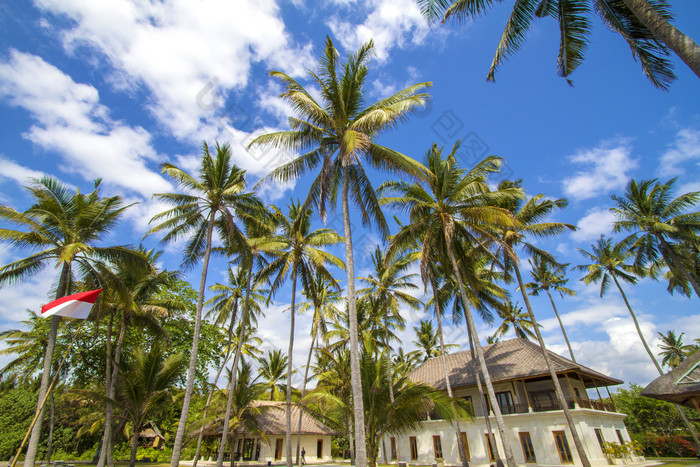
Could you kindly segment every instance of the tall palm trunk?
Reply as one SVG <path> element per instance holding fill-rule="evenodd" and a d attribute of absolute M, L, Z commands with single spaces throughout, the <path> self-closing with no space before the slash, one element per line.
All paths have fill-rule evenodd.
<path fill-rule="evenodd" d="M 447 368 L 443 332 L 441 321 L 442 310 L 441 310 L 437 293 L 437 286 L 433 277 L 431 279 L 431 285 L 433 290 L 433 294 L 435 306 L 435 311 L 437 319 L 437 330 L 440 342 L 441 358 L 448 396 L 453 401 L 453 392 Z M 458 448 L 461 461 L 463 467 L 469 467 L 464 444 L 461 434 L 461 429 L 459 424 L 459 420 L 456 417 L 452 423 L 455 430 L 458 444 Z"/>
<path fill-rule="evenodd" d="M 232 313 L 228 333 L 227 352 L 221 364 L 218 369 L 214 379 L 214 383 L 208 394 L 203 412 L 202 421 L 206 419 L 210 403 L 216 388 L 216 384 L 220 377 L 220 376 L 228 361 L 232 350 L 232 341 L 235 313 Z M 201 447 L 203 439 L 204 427 L 203 424 L 198 437 L 196 450 L 193 462 L 193 467 L 197 467 L 198 462 L 201 452 Z M 237 302 L 238 298 L 234 298 L 234 310 L 237 310 Z"/>
<path fill-rule="evenodd" d="M 306 387 L 307 383 L 310 364 L 314 348 L 317 340 L 318 329 L 316 326 L 316 330 L 313 333 L 311 345 L 309 349 L 303 382 L 302 385 L 302 401 L 306 394 Z M 302 426 L 303 410 L 303 406 L 300 402 L 299 407 L 299 414 L 297 436 L 297 446 L 296 444 L 297 461 L 300 466 L 300 450 L 301 434 Z"/>
<path fill-rule="evenodd" d="M 690 272 L 687 268 L 683 266 L 681 259 L 678 255 L 662 236 L 658 236 L 662 249 L 671 260 L 676 270 L 681 272 L 685 278 L 689 281 L 698 297 L 700 297 L 700 283 L 695 275 Z"/>
<path fill-rule="evenodd" d="M 469 302 L 450 240 L 445 231 L 445 238 L 447 246 L 447 250 L 459 288 L 469 334 L 473 339 L 477 357 L 487 390 L 488 396 L 496 421 L 508 467 L 516 467 L 516 465 L 507 431 L 500 408 L 498 404 L 485 360 L 471 312 Z"/>
<path fill-rule="evenodd" d="M 351 380 L 354 420 L 355 460 L 355 467 L 367 467 L 367 461 L 363 395 L 359 359 L 358 336 L 358 329 L 355 292 L 355 280 L 352 241 L 352 235 L 349 212 L 348 199 L 349 183 L 348 168 L 349 162 L 347 157 L 343 157 L 343 168 L 342 207 L 346 252 L 346 269 L 348 288 L 348 304 L 350 343 Z"/>
<path fill-rule="evenodd" d="M 211 217 L 208 223 L 206 246 L 200 281 L 199 293 L 196 310 L 192 345 L 188 371 L 187 380 L 182 410 L 175 439 L 170 463 L 170 467 L 178 467 L 180 459 L 190 405 L 193 391 L 201 326 L 202 311 L 203 307 L 208 266 L 212 247 L 212 240 L 216 210 L 212 210 Z"/>
<path fill-rule="evenodd" d="M 562 321 L 549 290 L 550 289 L 546 289 L 547 294 L 549 297 L 552 306 L 558 321 L 569 351 L 571 359 L 575 364 L 576 362 L 575 357 L 569 340 Z"/>
<path fill-rule="evenodd" d="M 223 459 L 227 437 L 227 432 L 230 419 L 234 391 L 236 384 L 236 374 L 242 351 L 244 337 L 248 326 L 249 304 L 251 290 L 252 278 L 253 260 L 251 257 L 248 272 L 245 300 L 243 306 L 243 310 L 237 345 L 233 360 L 229 385 L 229 391 L 226 410 L 222 432 L 222 436 L 217 457 L 217 467 L 223 467 Z M 233 451 L 234 447 L 232 445 L 231 455 L 234 455 Z"/>
<path fill-rule="evenodd" d="M 477 369 L 475 363 L 475 376 L 480 405 L 484 418 L 487 434 L 495 441 L 489 415 L 489 410 L 485 403 L 486 399 L 484 393 L 479 370 Z M 500 457 L 497 444 L 494 441 L 493 445 L 493 449 L 497 467 L 503 467 L 503 463 Z M 474 340 L 470 334 L 469 339 L 470 350 L 472 362 L 476 362 L 477 360 L 474 347 Z M 465 316 L 465 322 L 467 322 L 466 314 Z"/>
<path fill-rule="evenodd" d="M 390 401 L 393 405 L 395 399 L 393 384 L 393 363 L 391 357 L 391 348 L 389 344 L 389 337 L 387 320 L 385 314 L 383 321 L 385 346 L 387 351 L 387 370 L 388 376 Z M 383 447 L 384 458 L 385 463 L 388 463 L 387 455 L 386 446 L 382 439 Z M 397 443 L 396 449 L 397 453 L 397 463 L 400 458 L 399 448 Z"/>
<path fill-rule="evenodd" d="M 663 375 L 664 373 L 662 369 L 648 345 L 644 337 L 636 317 L 618 280 L 615 274 L 611 272 L 611 275 L 617 287 L 621 294 L 631 316 L 638 334 L 643 345 L 659 374 Z M 700 453 L 700 441 L 695 430 L 688 419 L 683 409 L 678 405 L 675 406 L 688 430 L 693 438 L 696 448 Z"/>
<path fill-rule="evenodd" d="M 293 264 L 292 275 L 292 289 L 290 313 L 290 333 L 288 351 L 287 378 L 286 379 L 286 431 L 287 457 L 286 461 L 287 467 L 293 467 L 292 456 L 292 434 L 291 411 L 292 367 L 292 356 L 294 339 L 295 317 L 295 306 L 296 282 L 297 278 L 296 269 L 296 264 Z M 297 456 L 299 462 L 300 460 Z"/>
<path fill-rule="evenodd" d="M 654 9 L 647 0 L 623 0 L 626 6 L 630 9 L 637 19 L 645 25 L 654 35 L 658 39 L 675 52 L 677 56 L 682 59 L 696 75 L 700 78 L 700 48 L 697 43 L 674 26 Z"/>
<path fill-rule="evenodd" d="M 518 258 L 513 253 L 513 266 L 524 301 L 544 358 L 554 385 L 556 394 L 559 401 L 568 425 L 578 454 L 583 466 L 587 467 L 591 466 L 575 425 L 572 418 L 557 375 L 552 364 L 533 311 L 521 276 L 518 264 Z"/>
<path fill-rule="evenodd" d="M 50 327 L 43 365 L 41 381 L 38 396 L 37 408 L 39 414 L 35 424 L 31 432 L 24 463 L 24 467 L 33 467 L 35 463 L 37 453 L 40 440 L 43 422 L 44 408 L 39 411 L 41 403 L 45 398 L 48 391 L 51 378 L 51 372 L 53 356 L 56 344 L 58 329 L 60 318 L 54 314 L 51 318 Z M 70 273 L 70 264 L 64 262 L 59 278 L 59 282 L 56 294 L 56 299 L 66 296 Z"/>
<path fill-rule="evenodd" d="M 51 460 L 52 450 L 53 437 L 54 427 L 55 403 L 53 390 L 50 395 L 50 412 L 49 433 L 47 443 L 46 463 L 50 464 Z"/>
<path fill-rule="evenodd" d="M 105 464 L 107 447 L 109 444 L 108 440 L 111 435 L 111 430 L 107 430 L 109 426 L 111 429 L 112 409 L 112 405 L 110 400 L 106 401 L 105 416 L 105 423 L 102 440 L 100 447 L 100 452 L 97 467 L 104 467 Z M 109 363 L 112 357 L 112 336 L 114 317 L 114 312 L 111 311 L 108 326 L 106 344 L 105 387 L 108 398 L 111 385 L 111 367 Z"/>

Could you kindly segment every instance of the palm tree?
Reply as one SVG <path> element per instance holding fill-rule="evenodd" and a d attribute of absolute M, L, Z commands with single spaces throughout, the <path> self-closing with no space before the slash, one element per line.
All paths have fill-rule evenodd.
<path fill-rule="evenodd" d="M 16 225 L 25 230 L 16 230 L 9 228 L 0 228 L 0 241 L 22 250 L 27 249 L 36 251 L 24 258 L 0 268 L 0 286 L 20 282 L 32 276 L 50 264 L 60 268 L 55 295 L 56 299 L 71 293 L 76 275 L 93 276 L 96 283 L 105 284 L 105 277 L 94 277 L 110 272 L 105 268 L 97 270 L 96 265 L 117 260 L 130 261 L 135 265 L 141 264 L 142 259 L 124 246 L 96 246 L 112 231 L 127 207 L 119 196 L 105 197 L 100 196 L 101 179 L 95 180 L 93 192 L 84 195 L 78 191 L 74 193 L 56 179 L 45 177 L 27 187 L 35 202 L 24 212 L 19 212 L 8 206 L 0 205 L 0 220 Z M 45 349 L 37 409 L 46 396 L 50 382 L 51 368 L 60 319 L 54 315 L 51 319 L 51 324 Z M 44 412 L 42 409 L 32 430 L 25 458 L 25 466 L 34 466 L 41 433 Z"/>
<path fill-rule="evenodd" d="M 413 329 L 416 336 L 416 340 L 412 342 L 420 349 L 420 353 L 423 355 L 422 360 L 424 362 L 433 357 L 440 355 L 441 353 L 438 347 L 437 339 L 437 335 L 430 320 L 421 320 L 418 327 L 414 326 Z"/>
<path fill-rule="evenodd" d="M 409 212 L 410 223 L 402 228 L 393 238 L 392 244 L 399 249 L 410 248 L 418 238 L 421 245 L 421 269 L 424 279 L 429 276 L 430 261 L 434 259 L 433 252 L 439 244 L 440 251 L 444 251 L 457 283 L 469 334 L 474 340 L 476 354 L 496 420 L 509 467 L 515 465 L 509 437 L 493 388 L 470 308 L 470 304 L 460 267 L 455 254 L 455 248 L 463 242 L 481 246 L 484 241 L 495 240 L 484 225 L 512 225 L 512 216 L 505 210 L 494 206 L 505 199 L 522 196 L 520 191 L 509 188 L 494 192 L 490 191 L 486 182 L 487 175 L 498 172 L 502 160 L 491 155 L 467 172 L 459 167 L 455 155 L 460 145 L 456 143 L 447 158 L 442 159 L 442 149 L 434 143 L 426 157 L 427 175 L 426 187 L 420 184 L 403 181 L 388 181 L 379 188 L 379 192 L 395 194 L 381 198 L 382 203 Z"/>
<path fill-rule="evenodd" d="M 515 304 L 508 302 L 503 309 L 497 310 L 500 317 L 503 320 L 501 324 L 496 330 L 493 335 L 497 340 L 504 337 L 512 328 L 517 338 L 529 339 L 533 339 L 537 338 L 532 329 L 534 326 L 532 321 L 529 318 L 529 314 L 523 311 L 522 307 L 519 307 L 517 301 Z"/>
<path fill-rule="evenodd" d="M 305 206 L 312 201 L 317 205 L 321 218 L 325 220 L 328 207 L 334 208 L 340 186 L 346 253 L 346 266 L 350 330 L 351 374 L 355 405 L 354 410 L 358 467 L 366 467 L 366 457 L 359 360 L 352 233 L 349 208 L 350 197 L 359 206 L 364 226 L 374 222 L 384 236 L 388 233 L 388 227 L 362 164 L 362 156 L 373 166 L 418 177 L 422 172 L 422 167 L 410 158 L 373 141 L 379 133 L 396 125 L 424 103 L 429 95 L 418 92 L 432 84 L 422 83 L 411 86 L 364 108 L 364 88 L 373 47 L 373 42 L 366 43 L 342 65 L 338 63 L 338 53 L 331 40 L 327 37 L 325 52 L 321 59 L 317 73 L 310 73 L 312 80 L 320 89 L 320 103 L 297 81 L 282 72 L 271 72 L 272 76 L 282 81 L 285 89 L 281 96 L 291 104 L 298 116 L 289 118 L 291 130 L 264 135 L 255 139 L 251 145 L 263 145 L 308 151 L 291 162 L 273 171 L 265 180 L 275 179 L 282 182 L 294 179 L 320 166 L 320 172 L 311 185 Z"/>
<path fill-rule="evenodd" d="M 620 280 L 635 285 L 638 280 L 637 276 L 643 271 L 635 264 L 628 264 L 627 261 L 631 259 L 632 253 L 628 248 L 629 242 L 623 242 L 615 244 L 609 239 L 602 236 L 599 240 L 591 246 L 591 253 L 582 249 L 577 250 L 586 258 L 592 262 L 592 264 L 576 266 L 577 269 L 587 273 L 580 279 L 587 284 L 601 282 L 600 294 L 602 298 L 609 288 L 611 281 L 616 285 L 631 316 L 643 347 L 649 356 L 660 375 L 664 374 L 662 369 L 645 339 L 633 310 L 620 284 Z M 697 448 L 700 450 L 700 441 L 681 407 L 677 405 L 677 409 L 693 438 Z"/>
<path fill-rule="evenodd" d="M 288 357 L 281 352 L 278 348 L 273 350 L 268 350 L 266 357 L 259 360 L 260 366 L 258 370 L 258 374 L 266 382 L 265 384 L 270 390 L 270 401 L 279 400 L 280 395 L 280 389 L 285 386 L 279 383 L 285 376 L 285 369 L 288 363 Z"/>
<path fill-rule="evenodd" d="M 700 297 L 700 278 L 676 251 L 673 245 L 678 244 L 698 247 L 700 243 L 698 236 L 700 232 L 700 211 L 686 212 L 700 203 L 700 192 L 689 192 L 674 199 L 670 197 L 677 179 L 673 179 L 663 184 L 654 179 L 637 182 L 633 179 L 628 183 L 623 196 L 612 196 L 618 207 L 610 209 L 619 220 L 614 223 L 613 232 L 632 231 L 627 239 L 632 242 L 631 247 L 636 254 L 636 261 L 640 266 L 657 260 L 660 256 L 677 277 L 683 277 L 690 283 L 698 297 Z"/>
<path fill-rule="evenodd" d="M 50 322 L 30 310 L 26 310 L 27 320 L 20 321 L 21 329 L 11 329 L 0 332 L 0 342 L 4 342 L 4 346 L 0 351 L 0 356 L 15 355 L 0 371 L 0 381 L 5 378 L 21 383 L 29 383 L 41 369 L 43 365 L 43 349 L 47 347 Z"/>
<path fill-rule="evenodd" d="M 173 453 L 171 459 L 171 467 L 178 467 L 193 390 L 196 367 L 207 274 L 212 247 L 214 229 L 217 228 L 222 237 L 241 238 L 242 234 L 235 222 L 235 217 L 244 217 L 250 219 L 260 218 L 263 206 L 259 199 L 252 193 L 246 193 L 245 171 L 233 165 L 230 146 L 216 144 L 214 157 L 210 152 L 208 145 L 203 143 L 203 153 L 198 178 L 171 164 L 163 164 L 161 171 L 188 193 L 161 193 L 153 195 L 159 200 L 173 207 L 153 217 L 150 222 L 161 222 L 151 229 L 146 235 L 162 232 L 167 232 L 162 241 L 166 243 L 192 234 L 189 239 L 185 248 L 182 266 L 187 268 L 193 266 L 202 258 L 202 268 L 195 317 L 194 333 L 181 416 L 173 446 Z"/>
<path fill-rule="evenodd" d="M 168 389 L 172 387 L 177 381 L 184 368 L 184 355 L 177 354 L 164 358 L 164 353 L 160 345 L 155 344 L 147 354 L 141 347 L 134 350 L 132 363 L 128 366 L 119 366 L 123 376 L 120 380 L 117 402 L 125 413 L 132 425 L 130 467 L 134 467 L 136 463 L 136 455 L 140 430 L 144 425 L 153 409 L 166 398 Z"/>
<path fill-rule="evenodd" d="M 159 292 L 172 286 L 178 277 L 177 273 L 157 270 L 155 266 L 162 252 L 139 248 L 136 252 L 143 257 L 145 264 L 140 267 L 135 267 L 129 262 L 116 262 L 112 267 L 120 283 L 128 293 L 123 297 L 109 289 L 102 293 L 100 313 L 109 313 L 109 320 L 106 345 L 106 362 L 112 362 L 112 367 L 106 364 L 105 377 L 107 396 L 103 441 L 97 466 L 101 467 L 107 464 L 112 465 L 112 405 L 111 400 L 115 397 L 118 369 L 127 328 L 131 323 L 137 323 L 150 329 L 157 335 L 168 335 L 160 325 L 159 318 L 165 317 L 172 311 L 185 309 L 186 305 L 175 300 L 166 300 L 157 298 Z M 121 315 L 121 320 L 113 355 L 112 352 L 112 331 L 114 319 Z"/>
<path fill-rule="evenodd" d="M 574 354 L 562 321 L 549 290 L 552 289 L 558 292 L 563 299 L 563 295 L 575 296 L 576 292 L 566 287 L 565 286 L 569 279 L 564 279 L 564 270 L 569 264 L 563 264 L 553 269 L 551 264 L 543 258 L 536 256 L 528 261 L 531 267 L 530 275 L 534 281 L 524 285 L 531 295 L 536 296 L 543 290 L 547 293 L 558 321 L 569 351 L 572 361 L 576 362 Z"/>
<path fill-rule="evenodd" d="M 671 368 L 675 368 L 679 364 L 688 356 L 696 350 L 694 346 L 689 344 L 687 345 L 683 344 L 683 333 L 677 336 L 673 330 L 669 330 L 666 334 L 658 333 L 661 343 L 659 346 L 662 351 L 658 355 L 663 356 L 662 365 L 666 365 Z"/>
<path fill-rule="evenodd" d="M 552 213 L 558 209 L 563 209 L 569 203 L 564 199 L 548 199 L 542 194 L 538 194 L 526 201 L 519 199 L 504 200 L 501 206 L 510 211 L 516 221 L 515 226 L 496 228 L 499 238 L 501 257 L 501 264 L 506 282 L 510 282 L 512 278 L 511 273 L 515 273 L 515 278 L 524 301 L 528 316 L 549 371 L 555 390 L 558 399 L 571 432 L 575 446 L 584 467 L 591 467 L 581 440 L 568 408 L 559 380 L 544 342 L 523 281 L 519 266 L 520 261 L 516 253 L 516 248 L 520 247 L 530 256 L 538 257 L 554 262 L 550 254 L 531 243 L 527 237 L 545 238 L 562 233 L 568 230 L 576 230 L 573 225 L 558 222 L 544 221 Z M 521 188 L 521 182 L 503 181 L 498 188 Z"/>
<path fill-rule="evenodd" d="M 261 277 L 267 278 L 274 276 L 270 288 L 270 296 L 276 293 L 290 275 L 292 283 L 290 313 L 290 335 L 287 365 L 286 409 L 287 427 L 286 435 L 287 449 L 287 466 L 292 467 L 292 433 L 291 420 L 292 360 L 295 328 L 296 294 L 297 280 L 301 281 L 303 290 L 312 291 L 315 275 L 320 274 L 330 281 L 335 282 L 334 278 L 326 268 L 327 263 L 341 268 L 344 264 L 341 260 L 322 248 L 339 243 L 343 239 L 330 229 L 324 228 L 312 231 L 310 219 L 312 211 L 296 202 L 291 202 L 287 217 L 278 208 L 272 207 L 274 218 L 280 229 L 279 235 L 270 236 L 262 242 L 276 247 L 267 249 L 274 258 L 260 273 Z"/>
<path fill-rule="evenodd" d="M 241 331 L 240 318 L 238 328 L 237 336 L 234 340 L 234 326 L 239 316 L 239 303 L 244 301 L 247 283 L 248 271 L 241 266 L 235 270 L 229 266 L 227 284 L 217 283 L 209 288 L 218 294 L 210 298 L 205 304 L 212 306 L 206 316 L 213 315 L 215 324 L 221 326 L 228 322 L 227 337 L 227 344 L 224 350 L 225 355 L 218 369 L 204 407 L 202 418 L 206 420 L 208 411 L 218 380 L 230 357 L 234 346 L 234 342 L 241 338 Z M 256 316 L 261 312 L 259 304 L 266 299 L 259 290 L 251 290 L 248 307 L 252 310 L 251 318 L 257 325 Z M 200 431 L 192 467 L 197 467 L 203 438 L 203 430 Z M 249 339 L 243 339 L 244 345 Z"/>
<path fill-rule="evenodd" d="M 486 80 L 494 81 L 497 68 L 521 47 L 534 19 L 549 16 L 558 21 L 561 33 L 558 61 L 558 73 L 570 83 L 568 76 L 582 63 L 591 31 L 590 18 L 592 5 L 595 12 L 610 29 L 622 36 L 630 48 L 634 58 L 640 62 L 644 73 L 655 87 L 665 90 L 676 77 L 672 70 L 672 65 L 668 57 L 670 48 L 687 64 L 696 75 L 700 78 L 700 48 L 692 39 L 681 32 L 671 23 L 672 15 L 668 3 L 649 0 L 568 0 L 563 2 L 545 1 L 515 1 L 511 15 L 505 26 Z M 441 19 L 443 23 L 449 20 L 459 22 L 481 16 L 490 7 L 499 3 L 495 0 L 417 0 L 425 17 L 429 20 Z"/>

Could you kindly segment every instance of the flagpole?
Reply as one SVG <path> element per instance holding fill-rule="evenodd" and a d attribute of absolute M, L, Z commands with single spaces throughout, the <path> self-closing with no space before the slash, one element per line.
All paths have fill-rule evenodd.
<path fill-rule="evenodd" d="M 57 381 L 62 367 L 66 360 L 75 342 L 79 332 L 86 321 L 84 319 L 78 327 L 73 335 L 71 343 L 66 351 L 60 364 L 57 369 L 53 379 L 50 384 L 46 393 L 40 404 L 19 448 L 9 467 L 15 467 L 21 453 L 30 435 L 32 430 L 38 419 L 47 401 L 49 396 Z"/>

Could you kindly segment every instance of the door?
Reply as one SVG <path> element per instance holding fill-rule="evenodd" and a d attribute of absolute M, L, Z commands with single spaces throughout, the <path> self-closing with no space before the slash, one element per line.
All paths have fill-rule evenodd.
<path fill-rule="evenodd" d="M 282 460 L 283 444 L 284 439 L 282 438 L 278 438 L 276 439 L 275 448 L 275 460 Z"/>
<path fill-rule="evenodd" d="M 253 458 L 255 446 L 255 441 L 254 439 L 246 438 L 244 441 L 242 459 L 245 460 L 252 460 Z"/>
<path fill-rule="evenodd" d="M 560 459 L 562 463 L 572 463 L 573 459 L 568 443 L 566 436 L 564 431 L 554 431 L 553 433 L 557 449 Z"/>
<path fill-rule="evenodd" d="M 528 463 L 536 463 L 536 458 L 534 448 L 529 432 L 520 432 L 519 436 L 525 460 Z"/>
<path fill-rule="evenodd" d="M 317 457 L 318 459 L 322 459 L 323 457 L 323 439 L 318 439 L 317 442 Z"/>

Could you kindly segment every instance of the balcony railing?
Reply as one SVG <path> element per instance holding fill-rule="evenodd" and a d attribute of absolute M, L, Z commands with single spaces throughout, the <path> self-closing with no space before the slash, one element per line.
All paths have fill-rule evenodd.
<path fill-rule="evenodd" d="M 613 404 L 608 402 L 578 398 L 568 399 L 565 401 L 569 409 L 574 409 L 577 403 L 579 408 L 584 408 L 612 412 L 617 412 Z M 540 401 L 533 403 L 533 411 L 538 412 L 557 410 L 562 410 L 561 404 L 556 400 L 550 400 L 548 401 Z"/>

